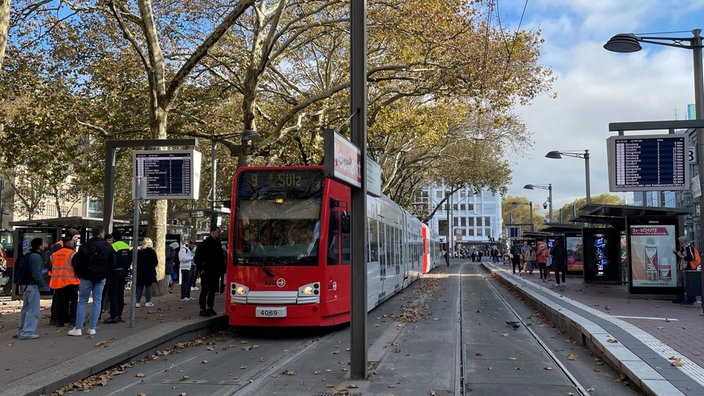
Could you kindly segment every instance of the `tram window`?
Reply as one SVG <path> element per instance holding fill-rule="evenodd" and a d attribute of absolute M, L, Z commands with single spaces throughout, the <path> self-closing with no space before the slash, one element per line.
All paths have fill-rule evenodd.
<path fill-rule="evenodd" d="M 338 212 L 332 210 L 330 214 L 329 228 L 328 239 L 329 243 L 328 248 L 328 259 L 327 261 L 328 265 L 335 265 L 339 264 L 339 244 L 340 242 L 338 236 Z"/>
<path fill-rule="evenodd" d="M 367 261 L 372 261 L 374 262 L 379 260 L 378 235 L 378 224 L 377 220 L 373 219 L 369 219 L 368 224 L 368 239 L 369 243 L 368 250 L 369 257 Z"/>

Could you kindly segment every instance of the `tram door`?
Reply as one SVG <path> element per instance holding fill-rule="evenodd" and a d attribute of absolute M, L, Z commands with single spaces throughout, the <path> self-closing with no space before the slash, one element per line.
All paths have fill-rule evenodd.
<path fill-rule="evenodd" d="M 15 243 L 14 262 L 21 256 L 29 253 L 31 249 L 31 240 L 38 238 L 42 238 L 44 242 L 45 250 L 43 254 L 43 258 L 44 266 L 42 270 L 42 276 L 46 283 L 46 287 L 40 290 L 40 294 L 45 295 L 51 294 L 51 290 L 49 286 L 50 275 L 49 274 L 50 264 L 48 258 L 49 249 L 61 236 L 61 228 L 41 227 L 34 228 L 19 228 L 15 230 L 15 235 L 14 239 Z M 20 299 L 22 296 L 18 286 L 13 284 L 13 299 Z"/>
<path fill-rule="evenodd" d="M 327 263 L 328 283 L 327 287 L 328 301 L 335 306 L 333 311 L 340 312 L 349 309 L 351 296 L 350 291 L 350 272 L 351 254 L 350 231 L 350 217 L 347 208 L 346 202 L 339 202 L 339 205 L 331 209 L 328 225 L 327 245 Z"/>

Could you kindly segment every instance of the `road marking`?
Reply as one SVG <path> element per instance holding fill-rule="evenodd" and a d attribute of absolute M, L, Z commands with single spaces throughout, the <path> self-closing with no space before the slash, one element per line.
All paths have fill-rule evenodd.
<path fill-rule="evenodd" d="M 650 317 L 627 316 L 612 315 L 611 316 L 613 317 L 623 319 L 635 319 L 650 320 L 667 321 L 671 322 L 675 321 L 679 321 L 679 319 L 670 318 Z"/>

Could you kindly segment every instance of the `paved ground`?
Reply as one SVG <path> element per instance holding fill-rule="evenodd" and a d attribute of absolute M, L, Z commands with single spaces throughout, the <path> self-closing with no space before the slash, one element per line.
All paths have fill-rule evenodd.
<path fill-rule="evenodd" d="M 688 306 L 672 304 L 667 300 L 646 299 L 629 297 L 626 286 L 585 284 L 580 277 L 570 277 L 563 287 L 555 287 L 552 282 L 540 282 L 537 273 L 514 275 L 506 265 L 485 263 L 487 269 L 509 286 L 549 312 L 552 320 L 568 327 L 572 336 L 601 351 L 636 383 L 640 383 L 646 394 L 655 395 L 704 395 L 704 338 L 701 333 L 704 322 L 701 305 Z M 150 351 L 165 342 L 174 342 L 227 325 L 224 316 L 205 318 L 198 316 L 197 301 L 181 302 L 176 293 L 154 298 L 155 308 L 137 308 L 135 327 L 125 323 L 107 325 L 100 323 L 95 336 L 69 337 L 66 333 L 71 327 L 58 328 L 48 325 L 48 309 L 43 309 L 38 332 L 40 339 L 20 341 L 12 337 L 16 332 L 18 303 L 5 301 L 0 303 L 0 353 L 3 358 L 3 374 L 0 378 L 0 395 L 12 395 L 48 393 L 69 382 L 83 378 Z"/>

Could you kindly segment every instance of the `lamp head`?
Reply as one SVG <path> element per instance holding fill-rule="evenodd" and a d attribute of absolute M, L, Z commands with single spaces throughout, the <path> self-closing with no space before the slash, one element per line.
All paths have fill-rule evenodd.
<path fill-rule="evenodd" d="M 534 185 L 532 184 L 527 184 L 522 188 L 532 190 L 534 189 Z"/>
<path fill-rule="evenodd" d="M 637 36 L 631 33 L 621 33 L 623 34 L 618 34 L 612 37 L 603 47 L 607 50 L 614 52 L 625 53 L 636 52 L 642 49 Z"/>
<path fill-rule="evenodd" d="M 555 159 L 562 159 L 562 153 L 558 151 L 549 151 L 545 156 L 546 158 Z"/>

